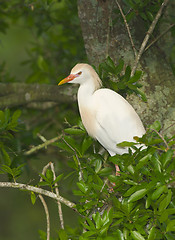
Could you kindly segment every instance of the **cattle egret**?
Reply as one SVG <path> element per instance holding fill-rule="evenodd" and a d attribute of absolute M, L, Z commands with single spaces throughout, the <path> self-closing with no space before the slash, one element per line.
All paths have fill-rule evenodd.
<path fill-rule="evenodd" d="M 133 137 L 136 136 L 141 137 L 145 132 L 144 127 L 139 117 L 133 108 L 122 96 L 115 92 L 109 89 L 105 88 L 101 88 L 102 83 L 98 75 L 92 67 L 88 64 L 80 63 L 73 67 L 69 76 L 62 80 L 58 85 L 64 84 L 66 82 L 78 84 L 80 85 L 78 91 L 78 102 L 79 110 L 83 124 L 87 131 L 90 136 L 99 141 L 99 142 L 109 153 L 112 157 L 116 154 L 123 154 L 128 152 L 128 148 L 124 146 L 124 148 L 117 146 L 117 144 L 126 141 L 134 141 Z"/>

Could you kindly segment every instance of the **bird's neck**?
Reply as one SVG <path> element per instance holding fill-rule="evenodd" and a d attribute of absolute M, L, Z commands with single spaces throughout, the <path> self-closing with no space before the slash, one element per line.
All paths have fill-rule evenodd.
<path fill-rule="evenodd" d="M 79 107 L 83 105 L 87 105 L 90 101 L 91 98 L 96 90 L 95 86 L 92 81 L 92 83 L 86 82 L 88 83 L 85 83 L 81 85 L 80 86 L 78 90 L 78 101 Z"/>
<path fill-rule="evenodd" d="M 96 73 L 95 76 L 94 76 L 90 79 L 82 84 L 80 86 L 78 90 L 78 102 L 80 107 L 80 103 L 82 105 L 87 105 L 90 101 L 91 98 L 95 91 L 99 89 L 102 85 L 102 83 L 98 75 Z"/>

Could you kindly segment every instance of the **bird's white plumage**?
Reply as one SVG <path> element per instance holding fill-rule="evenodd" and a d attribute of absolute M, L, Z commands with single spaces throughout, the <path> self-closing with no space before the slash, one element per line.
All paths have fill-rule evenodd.
<path fill-rule="evenodd" d="M 117 144 L 124 141 L 134 141 L 133 137 L 136 136 L 141 137 L 145 132 L 143 125 L 139 117 L 133 108 L 122 96 L 111 90 L 105 88 L 101 88 L 101 81 L 94 69 L 90 65 L 86 64 L 77 64 L 72 70 L 70 76 L 74 76 L 70 83 L 76 83 L 80 84 L 78 91 L 78 101 L 79 109 L 82 121 L 89 135 L 98 140 L 101 144 L 111 155 L 115 155 L 116 153 L 121 154 L 128 152 L 128 148 L 123 148 L 117 147 Z"/>

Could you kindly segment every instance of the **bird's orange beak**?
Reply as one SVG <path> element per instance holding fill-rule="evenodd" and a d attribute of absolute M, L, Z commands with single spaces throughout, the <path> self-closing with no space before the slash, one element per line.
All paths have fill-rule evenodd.
<path fill-rule="evenodd" d="M 58 85 L 61 85 L 70 81 L 72 81 L 76 76 L 77 78 L 76 74 L 70 74 L 70 75 L 59 82 Z"/>

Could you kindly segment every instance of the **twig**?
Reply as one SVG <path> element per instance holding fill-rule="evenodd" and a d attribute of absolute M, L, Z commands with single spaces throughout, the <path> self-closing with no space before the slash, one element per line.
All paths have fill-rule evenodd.
<path fill-rule="evenodd" d="M 37 135 L 41 140 L 42 142 L 46 142 L 48 140 L 46 138 L 39 133 L 37 133 Z"/>
<path fill-rule="evenodd" d="M 172 24 L 163 32 L 155 39 L 145 48 L 144 53 L 146 51 L 156 42 L 164 35 L 173 27 L 175 26 L 175 24 Z"/>
<path fill-rule="evenodd" d="M 154 132 L 158 134 L 158 136 L 162 139 L 165 144 L 167 148 L 168 151 L 169 148 L 168 143 L 166 141 L 163 137 L 157 130 L 153 129 Z"/>
<path fill-rule="evenodd" d="M 30 185 L 19 183 L 15 182 L 17 183 L 11 182 L 0 182 L 0 187 L 13 188 L 17 188 L 22 190 L 26 190 L 35 192 L 35 193 L 44 195 L 61 202 L 62 203 L 70 208 L 75 210 L 76 212 L 75 205 L 76 207 L 75 203 L 71 202 L 68 200 L 59 195 L 58 197 L 57 194 L 54 193 L 41 188 L 35 187 Z"/>
<path fill-rule="evenodd" d="M 47 228 L 47 240 L 51 239 L 50 238 L 50 220 L 48 208 L 46 203 L 42 195 L 40 194 L 39 193 L 39 197 L 43 205 L 45 212 L 46 216 Z M 48 163 L 43 169 L 42 174 L 45 175 L 46 171 L 50 165 L 50 163 Z M 42 176 L 40 179 L 40 183 L 42 180 Z"/>
<path fill-rule="evenodd" d="M 56 137 L 46 141 L 43 143 L 34 147 L 33 147 L 29 150 L 24 153 L 25 155 L 29 155 L 41 149 L 46 147 L 51 144 L 62 138 L 62 135 L 60 135 Z"/>
<path fill-rule="evenodd" d="M 47 228 L 47 240 L 50 240 L 50 221 L 48 208 L 46 203 L 42 195 L 40 194 L 39 193 L 39 197 L 43 205 L 45 212 L 46 216 Z"/>
<path fill-rule="evenodd" d="M 83 175 L 80 161 L 79 160 L 78 156 L 75 149 L 63 138 L 63 140 L 67 145 L 74 153 L 78 162 L 79 168 L 80 168 L 79 175 L 79 180 L 83 180 Z"/>
<path fill-rule="evenodd" d="M 116 0 L 116 4 L 117 4 L 119 9 L 122 16 L 127 30 L 129 37 L 129 38 L 131 42 L 132 47 L 134 52 L 135 58 L 137 56 L 137 52 L 132 38 L 128 23 L 127 22 L 126 18 L 120 5 L 117 0 Z"/>
<path fill-rule="evenodd" d="M 60 221 L 61 228 L 64 229 L 64 221 L 63 216 L 62 209 L 60 201 L 57 201 L 58 206 L 58 210 Z M 51 169 L 53 173 L 53 179 L 55 182 L 56 177 L 54 168 L 54 164 L 52 163 L 50 163 Z M 55 191 L 58 197 L 60 195 L 59 192 L 58 185 L 56 181 L 55 186 Z"/>
<path fill-rule="evenodd" d="M 175 122 L 173 123 L 169 126 L 161 131 L 161 133 L 168 131 L 167 130 L 175 125 Z"/>
<path fill-rule="evenodd" d="M 143 41 L 139 50 L 139 52 L 135 60 L 135 61 L 131 74 L 132 77 L 134 75 L 138 65 L 140 59 L 145 49 L 147 43 L 158 21 L 161 16 L 163 9 L 167 4 L 169 0 L 164 0 L 157 14 L 150 27 L 149 28 L 149 29 Z"/>

